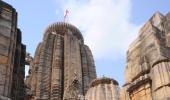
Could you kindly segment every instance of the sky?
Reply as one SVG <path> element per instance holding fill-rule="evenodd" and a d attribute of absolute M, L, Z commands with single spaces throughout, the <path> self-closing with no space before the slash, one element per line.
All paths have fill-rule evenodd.
<path fill-rule="evenodd" d="M 67 22 L 72 24 L 78 28 L 81 32 L 83 34 L 85 43 L 91 48 L 94 57 L 96 68 L 98 78 L 99 77 L 106 76 L 114 79 L 118 81 L 121 87 L 125 83 L 124 76 L 124 72 L 126 64 L 126 52 L 130 43 L 137 38 L 139 30 L 142 26 L 154 13 L 158 11 L 165 15 L 167 13 L 170 11 L 170 0 L 2 0 L 9 3 L 15 8 L 18 13 L 18 26 L 22 32 L 22 39 L 23 43 L 27 45 L 27 51 L 33 56 L 38 43 L 42 41 L 43 35 L 45 30 L 50 24 L 63 21 L 64 11 L 66 9 L 70 10 L 69 11 Z M 29 70 L 27 66 L 26 71 Z"/>

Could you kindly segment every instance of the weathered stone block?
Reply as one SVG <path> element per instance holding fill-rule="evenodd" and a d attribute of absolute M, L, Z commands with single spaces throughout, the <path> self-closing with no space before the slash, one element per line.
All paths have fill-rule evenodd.
<path fill-rule="evenodd" d="M 7 64 L 8 62 L 8 57 L 6 56 L 0 55 L 0 65 Z M 1 50 L 0 49 L 0 51 L 1 51 Z"/>
<path fill-rule="evenodd" d="M 170 96 L 168 91 L 170 91 L 169 89 L 170 79 L 170 73 L 169 69 L 170 65 L 169 63 L 170 57 L 169 40 L 169 23 L 170 23 L 169 19 L 158 12 L 157 11 L 145 25 L 141 28 L 139 37 L 131 44 L 129 49 L 127 53 L 127 64 L 125 72 L 126 82 L 125 86 L 123 90 L 122 95 L 123 100 L 167 100 Z M 144 78 L 147 78 L 147 76 L 150 81 L 151 82 L 146 82 L 148 81 Z"/>
<path fill-rule="evenodd" d="M 0 24 L 0 32 L 1 36 L 4 36 L 10 38 L 11 33 L 11 29 L 4 26 L 1 26 Z"/>

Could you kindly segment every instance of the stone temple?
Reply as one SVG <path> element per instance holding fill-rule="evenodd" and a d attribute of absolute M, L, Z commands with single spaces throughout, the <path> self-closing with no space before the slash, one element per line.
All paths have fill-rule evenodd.
<path fill-rule="evenodd" d="M 138 37 L 130 46 L 128 51 L 127 52 L 127 62 L 125 72 L 125 85 L 124 85 L 121 93 L 122 99 L 123 100 L 170 100 L 170 13 L 165 16 L 158 12 L 156 12 L 146 23 L 141 29 L 139 32 L 139 36 Z"/>
<path fill-rule="evenodd" d="M 31 67 L 30 74 L 27 78 L 27 82 L 28 86 L 30 86 L 32 94 L 31 100 L 39 99 L 52 100 L 62 100 L 62 98 L 65 100 L 75 100 L 75 99 L 83 96 L 86 92 L 89 87 L 89 83 L 94 79 L 96 79 L 96 72 L 93 57 L 91 52 L 88 46 L 84 44 L 84 41 L 82 35 L 78 29 L 72 25 L 66 23 L 60 22 L 50 25 L 45 31 L 43 40 L 37 47 L 34 59 L 32 63 L 33 63 Z"/>
<path fill-rule="evenodd" d="M 120 89 L 118 82 L 114 79 L 105 77 L 97 78 L 96 75 L 96 68 L 92 53 L 89 47 L 84 44 L 84 40 L 82 34 L 79 29 L 69 23 L 59 22 L 54 23 L 48 26 L 44 33 L 44 37 L 37 47 L 34 57 L 30 56 L 30 54 L 26 52 L 26 46 L 22 42 L 22 33 L 17 26 L 17 12 L 12 6 L 0 0 L 0 100 L 170 100 L 170 13 L 163 15 L 161 13 L 157 12 L 150 18 L 140 30 L 137 39 L 130 45 L 128 50 L 125 71 L 125 83 Z M 25 77 L 25 65 L 29 65 L 29 75 Z"/>

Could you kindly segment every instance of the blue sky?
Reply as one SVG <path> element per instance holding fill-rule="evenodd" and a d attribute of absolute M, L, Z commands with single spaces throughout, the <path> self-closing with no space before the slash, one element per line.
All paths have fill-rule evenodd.
<path fill-rule="evenodd" d="M 21 30 L 23 34 L 22 35 L 22 40 L 27 46 L 27 52 L 30 52 L 33 57 L 37 44 L 42 41 L 43 33 L 49 24 L 60 21 L 63 21 L 63 13 L 66 8 L 69 10 L 68 22 L 74 25 L 79 28 L 83 35 L 85 39 L 85 43 L 91 47 L 95 60 L 96 68 L 98 77 L 107 76 L 115 79 L 119 82 L 120 86 L 124 84 L 124 69 L 126 65 L 126 53 L 128 46 L 137 36 L 139 28 L 155 13 L 153 12 L 159 11 L 164 14 L 168 13 L 170 10 L 170 0 L 4 0 L 13 6 L 17 10 L 18 14 L 18 26 Z"/>

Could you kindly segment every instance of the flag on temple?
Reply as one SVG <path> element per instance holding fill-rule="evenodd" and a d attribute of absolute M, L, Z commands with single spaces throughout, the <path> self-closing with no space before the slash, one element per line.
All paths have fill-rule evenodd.
<path fill-rule="evenodd" d="M 64 13 L 64 22 L 66 22 L 66 18 L 67 18 L 69 12 L 67 8 Z"/>

